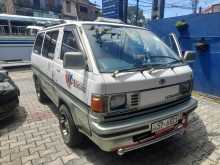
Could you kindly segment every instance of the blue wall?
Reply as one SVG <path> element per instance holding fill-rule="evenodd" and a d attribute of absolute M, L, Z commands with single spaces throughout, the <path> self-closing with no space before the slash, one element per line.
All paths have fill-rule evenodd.
<path fill-rule="evenodd" d="M 147 26 L 152 31 L 158 35 L 159 37 L 163 38 L 169 34 L 169 33 L 174 32 L 178 36 L 181 46 L 182 50 L 196 50 L 195 43 L 202 38 L 203 36 L 209 45 L 209 50 L 204 53 L 197 53 L 196 60 L 191 66 L 194 72 L 194 89 L 198 91 L 206 93 L 217 96 L 220 96 L 220 13 L 212 13 L 214 14 L 199 15 L 201 14 L 183 16 L 164 19 L 149 22 Z M 176 28 L 175 25 L 178 20 L 185 20 L 188 24 L 188 30 L 181 34 Z"/>

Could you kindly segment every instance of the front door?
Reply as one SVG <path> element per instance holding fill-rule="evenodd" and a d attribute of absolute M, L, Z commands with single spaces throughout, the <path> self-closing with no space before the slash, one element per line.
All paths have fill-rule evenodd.
<path fill-rule="evenodd" d="M 55 58 L 53 73 L 53 79 L 55 83 L 59 86 L 67 93 L 72 96 L 73 101 L 75 105 L 71 107 L 78 106 L 76 107 L 74 112 L 73 110 L 71 112 L 75 118 L 75 122 L 79 125 L 82 130 L 88 133 L 90 132 L 88 120 L 88 112 L 89 114 L 88 109 L 83 107 L 87 99 L 87 94 L 84 88 L 85 87 L 87 83 L 87 79 L 88 75 L 86 70 L 84 69 L 67 69 L 63 68 L 63 62 L 64 54 L 67 52 L 83 52 L 83 49 L 76 30 L 74 26 L 67 26 L 62 29 L 61 34 L 62 38 L 58 39 L 61 40 L 59 55 Z"/>

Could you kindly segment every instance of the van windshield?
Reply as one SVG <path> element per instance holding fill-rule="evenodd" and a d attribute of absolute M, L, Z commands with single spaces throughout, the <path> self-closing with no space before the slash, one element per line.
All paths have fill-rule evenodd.
<path fill-rule="evenodd" d="M 120 70 L 128 70 L 140 68 L 143 68 L 147 66 L 166 66 L 169 64 L 176 65 L 182 63 L 178 55 L 174 53 L 171 49 L 152 33 L 148 31 L 143 29 L 127 27 L 123 26 L 101 25 L 99 24 L 91 25 L 85 24 L 87 25 L 83 25 L 97 64 L 100 72 L 111 73 Z"/>

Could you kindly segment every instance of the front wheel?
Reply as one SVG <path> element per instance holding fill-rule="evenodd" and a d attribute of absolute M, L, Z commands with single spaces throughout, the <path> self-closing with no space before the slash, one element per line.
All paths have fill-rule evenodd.
<path fill-rule="evenodd" d="M 73 120 L 72 116 L 69 111 L 67 107 L 65 105 L 61 105 L 59 109 L 59 121 L 61 133 L 65 144 L 71 147 L 79 146 L 82 142 L 82 135 L 77 129 Z"/>

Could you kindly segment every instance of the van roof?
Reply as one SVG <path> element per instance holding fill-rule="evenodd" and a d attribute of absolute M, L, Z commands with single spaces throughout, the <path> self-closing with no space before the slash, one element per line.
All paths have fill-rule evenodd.
<path fill-rule="evenodd" d="M 146 28 L 136 26 L 132 25 L 118 23 L 106 22 L 90 21 L 81 21 L 69 20 L 65 20 L 66 23 L 61 24 L 53 26 L 48 27 L 41 30 L 42 31 L 46 31 L 54 28 L 61 27 L 69 25 L 74 25 L 81 26 L 86 24 L 103 25 L 111 25 L 118 26 L 129 27 L 134 28 L 145 29 L 146 31 Z"/>

